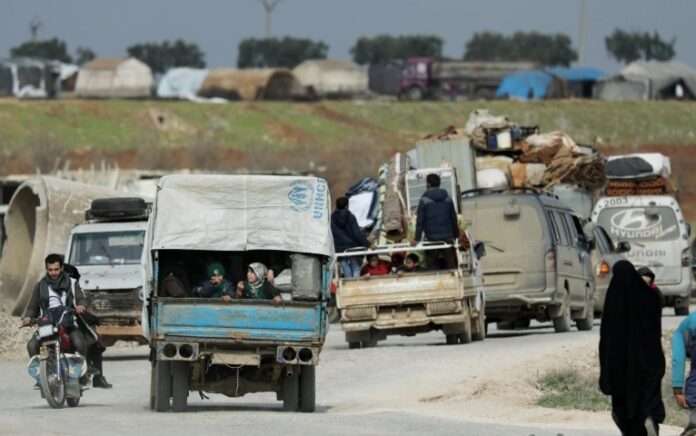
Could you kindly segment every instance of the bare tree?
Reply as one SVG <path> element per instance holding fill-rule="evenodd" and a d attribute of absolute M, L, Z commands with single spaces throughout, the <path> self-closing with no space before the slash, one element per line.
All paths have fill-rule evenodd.
<path fill-rule="evenodd" d="M 272 38 L 272 22 L 271 17 L 273 12 L 275 8 L 282 0 L 256 0 L 264 7 L 266 14 L 266 38 Z"/>
<path fill-rule="evenodd" d="M 31 39 L 34 43 L 35 42 L 37 41 L 38 35 L 39 30 L 43 27 L 43 23 L 37 17 L 33 17 L 29 24 L 29 26 L 31 35 Z"/>

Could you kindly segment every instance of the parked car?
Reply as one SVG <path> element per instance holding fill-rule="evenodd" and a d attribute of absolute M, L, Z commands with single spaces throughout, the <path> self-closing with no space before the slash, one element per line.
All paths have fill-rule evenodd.
<path fill-rule="evenodd" d="M 513 190 L 476 190 L 464 192 L 462 196 L 462 213 L 467 222 L 467 227 L 476 240 L 485 243 L 487 255 L 481 260 L 486 290 L 486 321 L 495 321 L 524 327 L 532 318 L 541 321 L 552 320 L 556 333 L 569 331 L 573 320 L 579 330 L 590 330 L 593 326 L 594 312 L 593 307 L 595 285 L 590 252 L 593 248 L 593 241 L 585 235 L 580 220 L 571 208 L 550 194 L 544 194 L 532 189 L 517 189 Z"/>
<path fill-rule="evenodd" d="M 595 297 L 594 308 L 595 316 L 600 316 L 603 311 L 604 302 L 606 294 L 612 275 L 613 267 L 616 262 L 620 260 L 625 260 L 623 253 L 630 251 L 631 247 L 629 242 L 621 241 L 615 244 L 604 228 L 592 222 L 588 222 L 584 227 L 585 233 L 593 238 L 596 249 L 592 251 L 592 260 L 593 270 L 595 274 Z"/>

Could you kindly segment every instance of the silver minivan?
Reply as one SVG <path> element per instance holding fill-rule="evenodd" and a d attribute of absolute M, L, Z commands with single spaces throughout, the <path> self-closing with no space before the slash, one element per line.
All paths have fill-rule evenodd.
<path fill-rule="evenodd" d="M 592 239 L 586 236 L 578 216 L 566 205 L 554 196 L 529 189 L 510 191 L 478 190 L 465 192 L 462 197 L 462 213 L 467 222 L 468 229 L 476 240 L 485 243 L 487 255 L 481 260 L 486 291 L 486 321 L 524 327 L 528 325 L 529 320 L 552 321 L 556 332 L 568 332 L 574 319 L 579 330 L 589 330 L 593 328 L 594 314 L 594 293 L 595 287 L 590 252 L 594 247 Z"/>

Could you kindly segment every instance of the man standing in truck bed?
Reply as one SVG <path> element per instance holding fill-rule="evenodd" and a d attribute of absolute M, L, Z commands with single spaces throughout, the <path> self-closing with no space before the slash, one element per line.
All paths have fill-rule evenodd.
<path fill-rule="evenodd" d="M 415 238 L 416 242 L 422 241 L 424 233 L 426 241 L 441 241 L 454 244 L 459 237 L 459 229 L 457 217 L 453 202 L 446 190 L 440 188 L 441 181 L 439 176 L 433 173 L 427 175 L 426 180 L 427 189 L 422 196 L 418 204 Z M 451 250 L 428 250 L 426 253 L 427 265 L 429 269 L 455 269 L 457 265 L 456 254 Z"/>

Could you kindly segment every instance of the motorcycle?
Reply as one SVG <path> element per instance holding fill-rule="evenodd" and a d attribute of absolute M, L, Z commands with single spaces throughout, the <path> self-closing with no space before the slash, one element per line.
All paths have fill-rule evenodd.
<path fill-rule="evenodd" d="M 64 311 L 59 320 L 53 324 L 47 316 L 32 319 L 29 325 L 37 325 L 35 336 L 39 342 L 40 350 L 38 355 L 32 357 L 29 363 L 28 372 L 38 383 L 42 398 L 46 399 L 51 408 L 62 408 L 67 400 L 69 407 L 77 407 L 88 379 L 87 371 L 88 367 L 86 357 L 73 352 L 68 329 L 62 323 L 64 316 L 72 316 L 71 311 Z"/>

